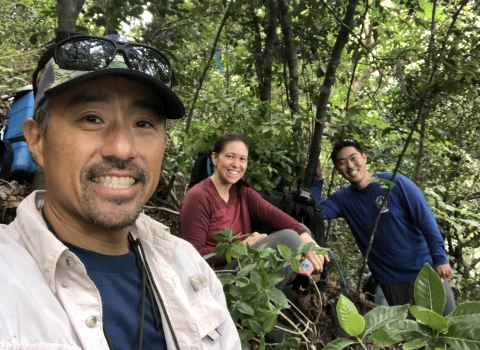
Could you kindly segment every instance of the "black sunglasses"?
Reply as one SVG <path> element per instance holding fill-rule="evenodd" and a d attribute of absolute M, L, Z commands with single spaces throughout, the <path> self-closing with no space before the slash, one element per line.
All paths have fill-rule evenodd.
<path fill-rule="evenodd" d="M 81 35 L 77 35 L 68 38 L 52 45 L 47 46 L 47 50 L 38 63 L 37 69 L 34 74 L 34 90 L 36 90 L 36 77 L 41 69 L 45 66 L 49 59 L 53 57 L 57 65 L 62 69 L 84 71 L 94 71 L 108 68 L 118 53 L 122 55 L 129 69 L 135 70 L 144 73 L 161 81 L 170 88 L 174 85 L 175 79 L 173 69 L 168 59 L 158 50 L 148 45 L 112 40 L 107 38 Z"/>

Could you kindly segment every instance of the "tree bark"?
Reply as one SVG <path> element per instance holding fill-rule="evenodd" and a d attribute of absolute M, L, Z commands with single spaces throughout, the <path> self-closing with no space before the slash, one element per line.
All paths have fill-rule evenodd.
<path fill-rule="evenodd" d="M 75 32 L 76 26 L 76 21 L 81 10 L 86 0 L 57 0 L 58 27 L 58 31 L 62 31 Z"/>
<path fill-rule="evenodd" d="M 281 25 L 285 50 L 285 56 L 288 67 L 288 84 L 289 98 L 288 103 L 292 114 L 299 114 L 299 100 L 298 77 L 298 67 L 295 42 L 293 31 L 292 20 L 288 0 L 278 0 L 278 6 L 280 13 L 280 23 Z M 298 135 L 302 135 L 302 127 L 300 119 L 297 119 L 293 129 Z"/>
<path fill-rule="evenodd" d="M 320 154 L 322 138 L 326 116 L 328 102 L 332 86 L 334 84 L 336 72 L 343 50 L 349 39 L 349 35 L 352 27 L 356 8 L 359 0 L 349 0 L 344 17 L 342 21 L 340 30 L 333 48 L 332 53 L 327 68 L 323 84 L 321 90 L 317 107 L 314 131 L 310 148 L 308 164 L 305 173 L 303 184 L 304 187 L 310 188 L 313 182 L 315 171 Z"/>

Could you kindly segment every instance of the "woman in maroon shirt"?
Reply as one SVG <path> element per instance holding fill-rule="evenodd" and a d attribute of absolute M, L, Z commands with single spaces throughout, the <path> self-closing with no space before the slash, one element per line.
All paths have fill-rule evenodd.
<path fill-rule="evenodd" d="M 191 243 L 203 256 L 214 252 L 217 242 L 213 239 L 212 234 L 222 231 L 227 227 L 231 229 L 233 235 L 252 233 L 253 235 L 242 241 L 254 247 L 266 244 L 273 249 L 277 249 L 277 242 L 283 242 L 294 250 L 304 242 L 314 242 L 304 226 L 285 213 L 263 199 L 256 191 L 249 187 L 243 178 L 248 165 L 249 141 L 245 135 L 237 133 L 228 133 L 221 136 L 215 143 L 211 159 L 214 166 L 214 172 L 212 176 L 195 185 L 186 195 L 180 207 L 180 225 L 182 237 Z M 250 217 L 268 224 L 279 231 L 268 235 L 264 233 L 252 232 Z M 307 256 L 317 270 L 321 271 L 323 267 L 324 257 L 309 251 Z M 293 281 L 295 274 L 289 266 L 284 271 L 285 279 L 277 287 L 282 288 Z M 225 268 L 227 258 L 223 257 L 217 258 L 210 258 L 209 261 L 215 269 Z M 236 261 L 229 264 L 228 269 L 234 268 Z"/>

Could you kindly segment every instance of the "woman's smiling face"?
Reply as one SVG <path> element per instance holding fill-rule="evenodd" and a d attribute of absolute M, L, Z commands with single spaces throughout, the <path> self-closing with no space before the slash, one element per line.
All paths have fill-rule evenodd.
<path fill-rule="evenodd" d="M 222 184 L 229 185 L 227 184 L 233 185 L 243 177 L 247 168 L 248 162 L 248 147 L 243 141 L 232 141 L 227 143 L 223 149 L 219 154 L 216 153 L 212 153 L 212 161 L 215 167 L 215 173 Z"/>

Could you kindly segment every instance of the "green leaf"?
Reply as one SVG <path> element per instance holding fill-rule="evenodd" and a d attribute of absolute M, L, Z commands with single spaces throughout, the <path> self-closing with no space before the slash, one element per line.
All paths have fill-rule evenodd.
<path fill-rule="evenodd" d="M 242 341 L 247 341 L 253 338 L 254 334 L 249 330 L 247 329 L 237 329 L 239 336 Z"/>
<path fill-rule="evenodd" d="M 248 278 L 244 277 L 240 277 L 236 279 L 235 284 L 236 286 L 240 287 L 244 287 L 250 284 L 250 280 Z M 252 283 L 256 283 L 253 281 L 252 279 Z"/>
<path fill-rule="evenodd" d="M 430 337 L 421 337 L 423 338 L 418 338 L 404 343 L 402 347 L 403 349 L 404 350 L 413 350 L 421 348 L 428 344 L 430 340 Z"/>
<path fill-rule="evenodd" d="M 244 302 L 241 302 L 237 304 L 237 306 L 238 310 L 245 314 L 252 316 L 254 315 L 254 311 L 253 307 L 252 307 Z"/>
<path fill-rule="evenodd" d="M 216 256 L 217 258 L 225 255 L 226 251 L 228 247 L 228 244 L 226 243 L 219 243 L 215 249 Z"/>
<path fill-rule="evenodd" d="M 272 312 L 265 317 L 263 321 L 263 329 L 265 333 L 269 332 L 270 331 L 275 327 L 278 315 L 274 312 Z"/>
<path fill-rule="evenodd" d="M 467 302 L 459 305 L 448 315 L 450 318 L 457 317 L 462 317 L 474 314 L 480 314 L 480 302 L 474 301 L 470 302 Z"/>
<path fill-rule="evenodd" d="M 338 338 L 328 343 L 324 348 L 323 346 L 323 350 L 341 350 L 349 346 L 354 344 L 358 344 L 358 343 L 349 339 L 343 338 Z"/>
<path fill-rule="evenodd" d="M 262 279 L 261 274 L 260 274 L 255 270 L 250 273 L 250 279 L 252 283 L 256 283 L 263 286 L 262 281 Z"/>
<path fill-rule="evenodd" d="M 425 308 L 421 306 L 414 305 L 410 307 L 410 311 L 416 319 L 421 321 L 430 327 L 436 330 L 441 331 L 445 330 L 448 326 L 448 322 L 445 318 L 429 309 Z"/>
<path fill-rule="evenodd" d="M 365 320 L 363 316 L 357 313 L 352 313 L 346 318 L 345 322 L 345 326 L 344 329 L 350 336 L 355 337 L 359 335 L 364 331 L 365 325 Z"/>
<path fill-rule="evenodd" d="M 465 349 L 472 350 L 480 350 L 480 319 L 477 319 L 477 322 L 473 323 L 462 319 L 452 319 L 449 326 L 448 330 L 445 335 L 441 336 L 440 339 L 445 341 L 448 344 L 454 349 L 461 350 Z"/>
<path fill-rule="evenodd" d="M 204 255 L 203 258 L 204 260 L 208 260 L 208 259 L 217 255 L 217 253 L 209 253 L 211 254 Z"/>
<path fill-rule="evenodd" d="M 289 260 L 293 259 L 293 253 L 291 249 L 285 244 L 281 242 L 278 242 L 277 245 L 278 250 L 280 254 L 284 259 Z"/>
<path fill-rule="evenodd" d="M 268 286 L 274 286 L 276 285 L 284 279 L 284 275 L 279 272 L 271 272 L 267 274 L 268 282 Z"/>
<path fill-rule="evenodd" d="M 284 344 L 290 349 L 298 349 L 300 346 L 300 338 L 296 337 L 289 337 L 284 340 Z"/>
<path fill-rule="evenodd" d="M 358 312 L 354 304 L 347 298 L 344 295 L 340 295 L 340 297 L 337 303 L 336 308 L 337 313 L 340 325 L 345 331 L 346 325 L 346 321 L 349 315 L 353 313 L 357 313 L 358 315 Z"/>
<path fill-rule="evenodd" d="M 249 274 L 254 270 L 255 270 L 257 266 L 256 262 L 255 264 L 251 264 L 244 267 L 237 272 L 237 277 L 243 276 L 247 276 Z"/>
<path fill-rule="evenodd" d="M 301 254 L 303 255 L 304 254 L 312 250 L 316 246 L 314 242 L 309 242 L 307 243 L 303 243 L 298 247 L 296 251 L 296 255 Z"/>
<path fill-rule="evenodd" d="M 289 307 L 287 298 L 283 292 L 279 290 L 274 287 L 271 287 L 266 290 L 266 292 L 270 300 L 271 301 L 276 304 L 278 308 L 287 308 Z"/>
<path fill-rule="evenodd" d="M 218 280 L 219 279 L 223 286 L 227 285 L 228 284 L 234 279 L 234 275 L 230 273 L 222 273 L 218 275 L 217 276 Z"/>
<path fill-rule="evenodd" d="M 402 305 L 400 306 L 395 306 L 389 307 L 383 306 L 379 306 L 368 312 L 365 316 L 366 325 L 365 326 L 365 335 L 369 334 L 376 330 L 385 324 L 395 320 L 405 320 L 408 314 L 409 305 Z"/>
<path fill-rule="evenodd" d="M 245 244 L 243 242 L 239 241 L 235 241 L 232 245 L 231 247 L 232 251 L 232 256 L 238 258 L 243 257 L 241 256 L 247 255 L 247 248 Z"/>
<path fill-rule="evenodd" d="M 446 301 L 446 296 L 443 284 L 439 276 L 433 268 L 427 263 L 426 263 L 420 272 L 415 282 L 414 290 L 415 302 L 416 305 L 424 307 L 433 311 L 440 315 L 442 314 Z"/>
<path fill-rule="evenodd" d="M 263 329 L 260 324 L 256 321 L 251 319 L 249 319 L 242 322 L 242 325 L 246 325 L 253 333 L 259 335 L 263 334 Z"/>
<path fill-rule="evenodd" d="M 412 320 L 397 320 L 384 325 L 376 332 L 370 336 L 370 338 L 381 345 L 390 345 L 401 342 L 408 341 L 425 336 L 417 322 Z"/>

